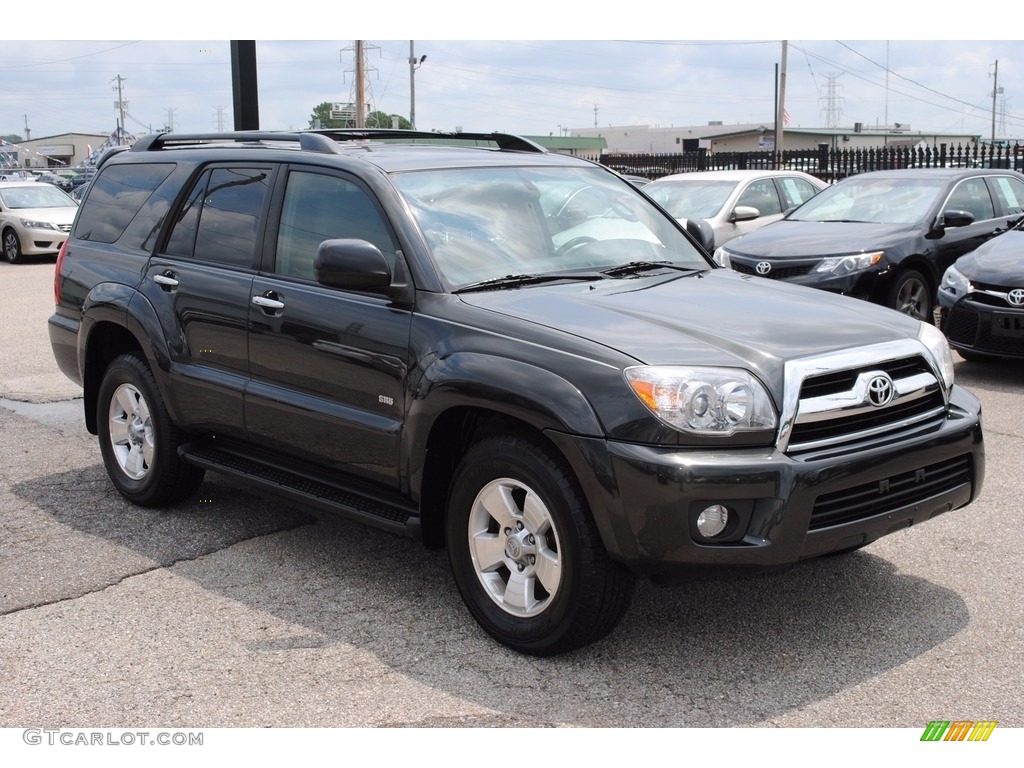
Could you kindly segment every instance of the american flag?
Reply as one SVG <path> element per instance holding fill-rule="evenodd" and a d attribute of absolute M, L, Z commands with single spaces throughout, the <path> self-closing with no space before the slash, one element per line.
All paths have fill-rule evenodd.
<path fill-rule="evenodd" d="M 790 116 L 787 110 L 784 107 L 783 112 L 783 121 L 784 125 L 788 125 L 790 122 Z"/>

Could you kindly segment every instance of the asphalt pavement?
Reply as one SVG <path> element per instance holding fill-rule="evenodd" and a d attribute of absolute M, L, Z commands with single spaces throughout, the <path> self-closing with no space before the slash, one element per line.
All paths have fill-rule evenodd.
<path fill-rule="evenodd" d="M 1024 728 L 1024 578 L 1021 567 L 1021 480 L 1024 476 L 1024 362 L 957 363 L 957 377 L 983 400 L 988 472 L 980 501 L 846 555 L 806 562 L 781 575 L 706 578 L 672 588 L 640 583 L 631 609 L 615 632 L 590 648 L 546 660 L 524 657 L 494 643 L 476 626 L 458 596 L 444 553 L 427 551 L 415 542 L 302 508 L 211 474 L 193 500 L 159 512 L 132 507 L 114 491 L 103 469 L 96 441 L 84 428 L 78 389 L 55 368 L 46 333 L 46 318 L 52 311 L 52 262 L 0 268 L 0 521 L 0 728 L 46 727 L 530 727 L 684 727 L 923 728 L 932 720 L 996 720 L 1001 728 Z"/>

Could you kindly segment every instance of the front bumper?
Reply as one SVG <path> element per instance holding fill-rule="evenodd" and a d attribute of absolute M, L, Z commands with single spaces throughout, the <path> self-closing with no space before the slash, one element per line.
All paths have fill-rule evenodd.
<path fill-rule="evenodd" d="M 947 337 L 950 345 L 954 349 L 1008 357 L 1024 358 L 1024 308 L 1013 308 L 1007 305 L 1000 306 L 976 299 L 969 295 L 956 300 L 943 291 L 939 291 L 940 328 Z"/>
<path fill-rule="evenodd" d="M 593 468 L 594 458 L 605 452 L 607 464 L 583 483 L 608 552 L 633 570 L 668 574 L 707 568 L 775 569 L 812 557 L 855 547 L 965 505 L 977 497 L 983 482 L 985 465 L 979 401 L 967 391 L 955 386 L 948 415 L 939 427 L 923 435 L 877 447 L 825 458 L 794 458 L 775 449 L 687 450 L 574 438 Z M 718 543 L 701 539 L 694 524 L 699 511 L 712 504 L 722 504 L 735 511 L 739 524 Z"/>

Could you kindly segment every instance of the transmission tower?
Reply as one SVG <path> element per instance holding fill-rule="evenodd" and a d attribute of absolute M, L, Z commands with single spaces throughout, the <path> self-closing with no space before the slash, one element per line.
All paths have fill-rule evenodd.
<path fill-rule="evenodd" d="M 827 76 L 827 82 L 823 89 L 824 93 L 820 99 L 824 105 L 821 111 L 825 128 L 839 128 L 842 111 L 841 104 L 842 98 L 839 92 L 842 87 L 837 82 L 842 73 L 831 73 Z"/>
<path fill-rule="evenodd" d="M 366 64 L 366 52 L 371 49 L 380 51 L 380 46 L 370 45 L 363 41 L 355 41 L 354 45 L 340 50 L 340 57 L 342 65 L 346 63 L 345 53 L 353 53 L 353 62 L 345 71 L 346 75 L 350 72 L 354 73 L 352 79 L 349 97 L 349 103 L 355 106 L 355 127 L 366 127 L 361 124 L 369 114 L 375 111 L 373 98 L 369 75 L 371 71 L 376 73 L 377 69 Z"/>

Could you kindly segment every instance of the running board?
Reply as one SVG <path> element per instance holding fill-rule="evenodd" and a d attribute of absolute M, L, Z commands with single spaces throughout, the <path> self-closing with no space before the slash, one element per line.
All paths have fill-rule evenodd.
<path fill-rule="evenodd" d="M 415 538 L 420 538 L 419 516 L 414 508 L 381 500 L 297 470 L 270 463 L 258 456 L 228 447 L 216 446 L 207 441 L 197 441 L 180 446 L 178 452 L 182 459 L 191 464 L 220 473 L 244 479 L 247 484 L 258 486 L 300 503 L 314 506 L 381 529 Z"/>

